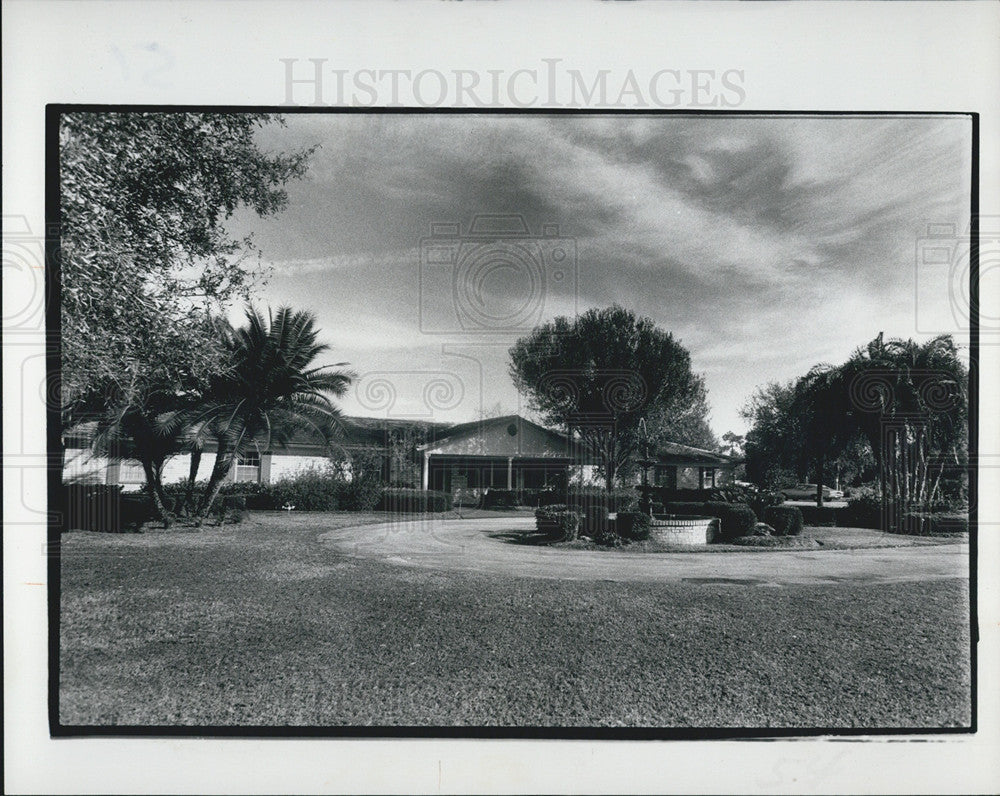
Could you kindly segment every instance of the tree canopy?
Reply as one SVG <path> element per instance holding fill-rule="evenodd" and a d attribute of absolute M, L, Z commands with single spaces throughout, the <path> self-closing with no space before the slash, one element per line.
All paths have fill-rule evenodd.
<path fill-rule="evenodd" d="M 818 485 L 833 471 L 860 474 L 873 465 L 877 466 L 882 494 L 909 505 L 925 505 L 941 499 L 948 472 L 965 465 L 968 447 L 968 374 L 952 337 L 945 335 L 921 343 L 911 340 L 885 339 L 882 333 L 839 366 L 819 365 L 800 378 L 784 384 L 771 383 L 757 390 L 742 411 L 751 424 L 745 443 L 748 476 L 759 485 L 782 486 L 781 480 L 806 478 L 813 471 Z"/>
<path fill-rule="evenodd" d="M 609 488 L 639 446 L 639 420 L 645 418 L 655 444 L 674 433 L 688 438 L 673 440 L 697 445 L 713 438 L 707 426 L 707 405 L 704 381 L 692 372 L 689 352 L 669 333 L 657 327 L 652 320 L 616 305 L 605 309 L 591 309 L 574 319 L 560 317 L 536 328 L 510 349 L 510 373 L 517 389 L 529 399 L 529 405 L 550 425 L 562 427 L 586 440 L 600 457 Z"/>
<path fill-rule="evenodd" d="M 213 316 L 233 299 L 247 299 L 259 273 L 251 238 L 236 239 L 227 232 L 224 222 L 242 205 L 263 216 L 280 210 L 288 200 L 282 185 L 304 173 L 310 150 L 281 155 L 262 151 L 254 140 L 257 128 L 280 121 L 280 117 L 264 114 L 147 113 L 70 113 L 63 116 L 60 130 L 62 386 L 64 407 L 72 408 L 110 391 L 116 400 L 141 404 L 150 390 L 184 389 L 184 384 L 204 379 L 217 368 L 222 353 Z"/>

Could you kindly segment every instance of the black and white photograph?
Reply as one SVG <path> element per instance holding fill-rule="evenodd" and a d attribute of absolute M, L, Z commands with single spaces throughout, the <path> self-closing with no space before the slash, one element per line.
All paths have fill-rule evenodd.
<path fill-rule="evenodd" d="M 970 442 L 968 267 L 973 127 L 968 115 L 872 115 L 287 113 L 79 110 L 58 110 L 62 479 L 61 484 L 58 728 L 228 727 L 437 728 L 494 734 L 526 728 L 664 733 L 703 728 L 729 731 L 968 731 L 972 726 L 969 568 Z"/>
<path fill-rule="evenodd" d="M 999 359 L 1000 167 L 1000 14 L 995 3 L 437 2 L 3 0 L 4 792 L 21 793 L 997 793 L 1000 733 Z"/>

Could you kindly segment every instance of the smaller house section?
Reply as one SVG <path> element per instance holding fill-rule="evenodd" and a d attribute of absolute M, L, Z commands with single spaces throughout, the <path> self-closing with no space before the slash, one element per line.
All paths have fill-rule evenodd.
<path fill-rule="evenodd" d="M 656 451 L 655 462 L 650 473 L 650 481 L 653 485 L 676 490 L 707 489 L 732 483 L 738 460 L 723 454 L 680 444 L 667 442 L 660 445 Z"/>

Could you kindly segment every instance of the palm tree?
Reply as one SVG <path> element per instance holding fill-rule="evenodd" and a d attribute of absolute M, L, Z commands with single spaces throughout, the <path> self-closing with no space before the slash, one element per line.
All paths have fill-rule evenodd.
<path fill-rule="evenodd" d="M 958 356 L 958 349 L 951 335 L 941 335 L 921 344 L 912 340 L 884 339 L 881 334 L 865 347 L 859 348 L 841 370 L 853 401 L 852 414 L 871 446 L 880 470 L 882 493 L 892 500 L 910 506 L 928 505 L 937 494 L 946 458 L 961 464 L 967 447 L 968 373 Z M 936 457 L 938 466 L 935 482 L 931 482 Z"/>
<path fill-rule="evenodd" d="M 206 516 L 218 494 L 224 479 L 239 456 L 256 447 L 287 444 L 293 434 L 308 430 L 329 442 L 338 423 L 339 412 L 330 399 L 345 394 L 354 376 L 350 371 L 338 370 L 348 363 L 317 367 L 311 363 L 330 347 L 317 342 L 316 318 L 312 313 L 282 307 L 273 316 L 270 310 L 266 319 L 254 308 L 247 309 L 247 326 L 229 333 L 226 343 L 231 359 L 230 367 L 210 385 L 204 404 L 190 423 L 199 441 L 210 435 L 217 443 L 217 453 L 206 491 L 197 509 L 199 519 Z"/>
<path fill-rule="evenodd" d="M 91 447 L 95 454 L 105 456 L 114 461 L 137 460 L 143 468 L 146 484 L 157 516 L 169 527 L 173 508 L 162 487 L 162 475 L 166 461 L 188 450 L 191 442 L 190 429 L 186 421 L 195 397 L 166 386 L 136 394 L 129 401 L 111 386 L 95 393 L 77 403 L 75 420 L 90 419 L 96 421 Z"/>

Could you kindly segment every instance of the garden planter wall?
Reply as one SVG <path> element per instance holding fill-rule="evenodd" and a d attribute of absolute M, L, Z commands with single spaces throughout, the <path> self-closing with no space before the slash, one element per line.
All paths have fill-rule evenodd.
<path fill-rule="evenodd" d="M 717 518 L 694 516 L 666 515 L 653 516 L 650 523 L 649 539 L 666 544 L 689 545 L 705 545 L 711 543 L 719 531 L 720 522 Z"/>

